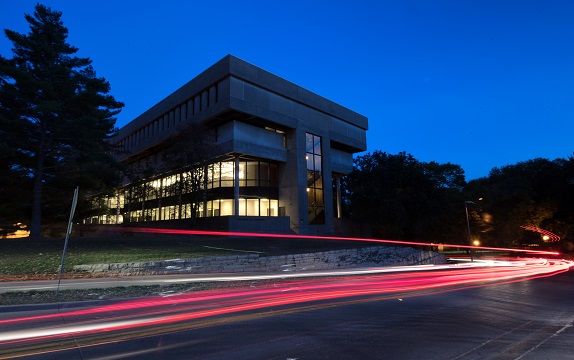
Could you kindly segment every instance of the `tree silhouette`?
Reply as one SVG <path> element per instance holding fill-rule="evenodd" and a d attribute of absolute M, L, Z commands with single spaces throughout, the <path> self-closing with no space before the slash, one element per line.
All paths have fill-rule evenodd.
<path fill-rule="evenodd" d="M 179 129 L 178 133 L 170 140 L 170 146 L 163 152 L 162 161 L 162 170 L 167 173 L 177 173 L 176 180 L 170 185 L 169 192 L 177 195 L 180 215 L 184 197 L 191 207 L 191 220 L 193 224 L 196 219 L 198 211 L 205 200 L 205 184 L 207 173 L 207 166 L 217 153 L 218 148 L 215 144 L 215 138 L 211 130 L 201 124 L 195 123 L 191 123 Z"/>
<path fill-rule="evenodd" d="M 72 191 L 78 185 L 83 192 L 114 186 L 119 180 L 116 164 L 112 157 L 112 148 L 107 139 L 115 134 L 115 117 L 124 105 L 109 95 L 110 85 L 104 78 L 97 77 L 89 59 L 73 56 L 79 50 L 67 43 L 68 31 L 61 20 L 61 13 L 38 3 L 33 15 L 24 15 L 31 28 L 29 34 L 21 34 L 11 30 L 5 30 L 5 34 L 13 44 L 13 58 L 7 59 L 0 56 L 0 118 L 3 135 L 9 138 L 0 144 L 7 152 L 1 165 L 24 181 L 31 179 L 32 185 L 30 231 L 30 237 L 41 237 L 42 209 L 50 209 L 49 214 L 61 215 L 62 211 L 69 206 Z"/>

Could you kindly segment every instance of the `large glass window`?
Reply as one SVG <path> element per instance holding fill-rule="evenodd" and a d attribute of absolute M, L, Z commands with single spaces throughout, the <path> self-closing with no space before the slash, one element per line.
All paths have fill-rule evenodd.
<path fill-rule="evenodd" d="M 189 186 L 191 177 L 196 174 L 188 171 L 142 182 L 124 190 L 114 197 L 107 198 L 100 206 L 106 206 L 110 209 L 116 209 L 115 213 L 105 218 L 87 219 L 85 221 L 96 221 L 108 223 L 125 220 L 132 222 L 184 219 L 192 217 L 191 202 L 199 200 L 196 210 L 196 217 L 228 216 L 233 215 L 235 203 L 233 199 L 235 179 L 235 161 L 212 163 L 198 172 L 206 171 L 204 182 L 200 187 L 199 191 L 205 191 L 201 197 L 190 196 L 196 187 Z M 241 160 L 237 174 L 240 187 L 240 203 L 236 213 L 241 216 L 278 216 L 277 188 L 278 184 L 278 165 L 273 163 L 255 160 Z M 313 172 L 314 188 L 322 187 L 319 171 L 317 180 Z M 316 162 L 314 156 L 312 166 L 320 168 L 320 155 Z M 320 153 L 320 140 L 316 151 Z M 199 199 L 206 199 L 205 204 Z M 315 149 L 311 154 L 315 155 Z"/>
<path fill-rule="evenodd" d="M 258 186 L 265 187 L 277 187 L 277 165 L 266 162 L 254 161 L 240 161 L 238 177 L 240 187 L 254 187 Z M 206 180 L 208 189 L 223 187 L 234 187 L 234 182 L 235 164 L 233 161 L 215 163 L 208 166 Z"/>
<path fill-rule="evenodd" d="M 178 180 L 179 174 L 175 175 L 169 176 L 163 179 L 164 188 L 165 196 L 172 196 L 177 194 L 179 187 L 180 182 Z"/>
<path fill-rule="evenodd" d="M 278 216 L 278 200 L 274 199 L 260 198 L 262 199 L 251 199 L 239 198 L 239 208 L 238 210 L 239 216 Z M 229 216 L 233 215 L 233 207 L 234 203 L 233 199 L 223 199 L 217 200 L 207 201 L 205 216 L 209 217 L 218 216 Z"/>
<path fill-rule="evenodd" d="M 203 169 L 196 169 L 192 171 L 184 172 L 181 176 L 182 187 L 181 190 L 183 194 L 190 193 L 194 191 L 200 190 L 204 189 L 203 176 L 205 175 Z"/>
<path fill-rule="evenodd" d="M 245 186 L 259 186 L 259 162 L 251 161 L 250 162 L 246 162 L 246 167 L 245 165 L 246 171 L 245 176 L 246 182 Z"/>
<path fill-rule="evenodd" d="M 248 199 L 240 198 L 239 201 L 239 215 L 242 216 L 261 216 L 260 211 L 261 206 L 260 205 L 260 199 Z"/>
<path fill-rule="evenodd" d="M 220 186 L 223 187 L 233 187 L 234 185 L 234 170 L 235 166 L 234 162 L 222 162 L 221 165 L 221 181 Z M 215 188 L 215 183 L 214 186 Z"/>
<path fill-rule="evenodd" d="M 307 174 L 308 211 L 308 220 L 309 224 L 325 224 L 323 188 L 322 163 L 321 137 L 307 133 L 306 136 L 306 152 Z"/>
<path fill-rule="evenodd" d="M 240 198 L 239 201 L 239 208 L 238 215 L 241 216 L 245 216 L 247 215 L 246 204 L 246 199 Z"/>
<path fill-rule="evenodd" d="M 270 200 L 268 199 L 260 199 L 260 216 L 276 216 L 276 212 L 275 214 L 270 214 Z"/>
<path fill-rule="evenodd" d="M 178 210 L 176 206 L 165 206 L 167 207 L 163 207 L 162 212 L 163 212 L 162 217 L 163 220 L 174 220 L 179 218 L 177 209 Z"/>
<path fill-rule="evenodd" d="M 209 217 L 216 216 L 220 216 L 220 206 L 219 208 L 220 203 L 219 200 L 214 200 L 216 201 L 208 201 L 206 205 L 206 216 Z"/>
<path fill-rule="evenodd" d="M 232 199 L 225 199 L 219 201 L 220 203 L 220 216 L 229 216 L 233 215 L 234 200 Z"/>
<path fill-rule="evenodd" d="M 208 189 L 212 189 L 214 186 L 215 173 L 216 165 L 219 165 L 219 163 L 215 163 L 217 164 L 212 164 L 208 165 L 207 170 L 207 179 L 206 177 L 207 187 Z M 217 172 L 219 173 L 219 168 L 217 168 Z M 218 177 L 219 179 L 219 174 Z"/>
<path fill-rule="evenodd" d="M 246 209 L 247 207 L 246 215 L 249 216 L 259 216 L 260 207 L 259 204 L 259 199 L 246 199 Z"/>

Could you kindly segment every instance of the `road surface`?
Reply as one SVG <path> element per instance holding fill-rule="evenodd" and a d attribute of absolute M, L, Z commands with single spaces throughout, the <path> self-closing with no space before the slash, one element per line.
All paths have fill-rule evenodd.
<path fill-rule="evenodd" d="M 300 281 L 285 288 L 248 289 L 232 293 L 212 292 L 191 298 L 166 298 L 161 302 L 150 299 L 85 308 L 76 304 L 68 304 L 57 313 L 44 308 L 19 312 L 0 312 L 0 349 L 0 358 L 45 351 L 49 352 L 26 357 L 32 359 L 280 359 L 573 359 L 574 329 L 574 274 L 571 270 L 548 277 L 519 281 L 510 278 L 507 283 L 478 281 L 468 282 L 470 274 L 485 274 L 483 269 L 468 269 L 467 273 L 460 271 L 426 272 L 422 274 L 382 274 L 325 282 Z M 18 338 L 18 330 L 24 330 L 27 336 Z M 32 341 L 34 337 L 44 338 L 43 342 Z M 76 332 L 74 336 L 66 336 L 65 331 Z M 507 269 L 499 269 L 496 273 L 504 273 Z"/>

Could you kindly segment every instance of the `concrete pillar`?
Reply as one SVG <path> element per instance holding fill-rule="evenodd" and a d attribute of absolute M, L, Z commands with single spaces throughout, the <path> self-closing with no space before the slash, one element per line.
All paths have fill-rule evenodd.
<path fill-rule="evenodd" d="M 158 199 L 159 197 L 160 201 L 158 201 L 158 212 L 159 210 L 158 220 L 163 220 L 163 213 L 162 209 L 161 200 L 162 199 L 164 195 L 163 186 L 164 179 L 163 178 L 159 180 L 160 182 L 160 184 L 158 192 Z"/>
<path fill-rule="evenodd" d="M 238 216 L 239 214 L 239 155 L 235 155 L 235 161 L 234 182 L 234 207 L 233 212 L 234 216 Z"/>
<path fill-rule="evenodd" d="M 211 86 L 209 90 L 209 106 L 211 106 L 215 104 L 217 99 L 217 89 L 216 85 L 212 86 Z"/>
<path fill-rule="evenodd" d="M 194 108 L 194 103 L 193 98 L 187 102 L 187 106 L 186 117 L 187 118 L 191 117 L 194 113 L 193 106 Z"/>
<path fill-rule="evenodd" d="M 342 207 L 341 200 L 342 202 L 341 189 L 340 176 L 337 176 L 336 179 L 336 186 L 337 206 L 337 218 L 342 218 Z"/>
<path fill-rule="evenodd" d="M 175 126 L 175 113 L 173 110 L 169 112 L 169 120 L 168 120 L 170 124 L 170 125 Z"/>
<path fill-rule="evenodd" d="M 201 108 L 201 96 L 199 95 L 194 97 L 194 110 L 193 114 L 196 114 L 200 112 Z"/>
<path fill-rule="evenodd" d="M 182 118 L 181 117 L 180 107 L 177 107 L 175 110 L 175 124 L 177 124 L 181 123 Z"/>
<path fill-rule="evenodd" d="M 120 208 L 120 193 L 116 191 L 115 193 L 116 201 L 116 219 L 115 224 L 119 224 Z"/>
<path fill-rule="evenodd" d="M 203 206 L 203 217 L 207 217 L 207 194 L 209 170 L 209 165 L 204 165 L 203 169 L 204 173 L 203 178 L 203 192 L 202 190 L 203 196 L 202 200 Z"/>

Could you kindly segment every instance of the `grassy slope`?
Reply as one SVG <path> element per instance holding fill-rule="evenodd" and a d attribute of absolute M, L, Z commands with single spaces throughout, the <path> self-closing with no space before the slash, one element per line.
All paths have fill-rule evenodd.
<path fill-rule="evenodd" d="M 294 239 L 253 238 L 204 237 L 181 235 L 134 235 L 105 238 L 71 238 L 69 242 L 64 270 L 64 274 L 73 274 L 73 266 L 83 264 L 150 261 L 215 256 L 235 255 L 239 253 L 258 252 L 264 255 L 274 255 L 311 252 L 374 245 L 367 243 Z M 43 276 L 58 275 L 64 244 L 64 238 L 33 240 L 25 239 L 8 239 L 0 240 L 0 279 L 16 275 Z"/>

